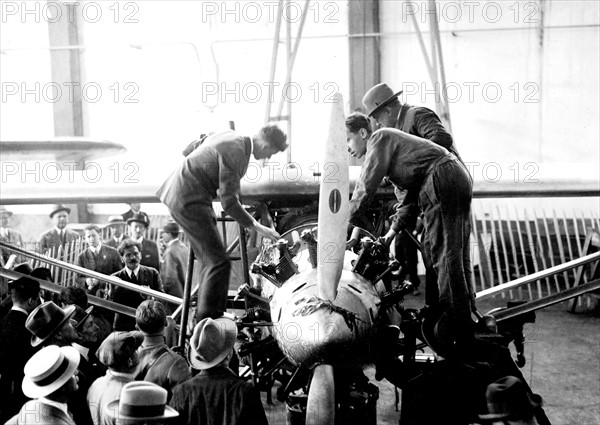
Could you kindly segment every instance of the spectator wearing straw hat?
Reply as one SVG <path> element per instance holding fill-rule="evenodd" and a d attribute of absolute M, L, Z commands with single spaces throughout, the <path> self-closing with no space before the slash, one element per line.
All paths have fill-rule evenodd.
<path fill-rule="evenodd" d="M 14 213 L 10 211 L 4 207 L 0 207 L 0 241 L 6 243 L 19 247 L 23 247 L 23 243 L 22 236 L 19 232 L 15 230 L 10 228 L 10 220 Z M 11 254 L 10 251 L 0 250 L 2 254 L 2 258 L 3 264 L 6 264 Z"/>
<path fill-rule="evenodd" d="M 181 422 L 178 418 L 178 412 L 166 404 L 167 402 L 167 391 L 159 386 L 149 382 L 130 382 L 124 386 L 119 399 L 109 404 L 105 411 L 107 417 L 113 419 L 115 424 L 119 425 L 148 424 L 165 424 L 172 423 L 189 424 L 186 422 Z"/>
<path fill-rule="evenodd" d="M 11 297 L 13 302 L 12 308 L 0 322 L 0 400 L 2 400 L 2 408 L 0 408 L 0 423 L 4 423 L 8 418 L 14 415 L 27 400 L 21 388 L 21 384 L 24 376 L 23 368 L 28 359 L 38 350 L 30 345 L 31 335 L 25 326 L 26 318 L 40 303 L 40 286 L 38 281 L 24 277 L 10 282 Z"/>
<path fill-rule="evenodd" d="M 74 418 L 67 403 L 79 388 L 78 369 L 80 358 L 78 351 L 71 347 L 60 347 L 52 345 L 42 349 L 27 362 L 24 368 L 24 378 L 22 384 L 23 391 L 26 396 L 33 399 L 24 404 L 19 412 L 5 424 L 10 425 L 16 424 L 25 425 L 38 425 L 42 424 L 49 425 L 69 425 L 82 424 L 82 422 L 75 422 Z"/>
<path fill-rule="evenodd" d="M 122 264 L 120 256 L 116 249 L 101 243 L 100 228 L 93 224 L 89 224 L 84 229 L 84 238 L 88 245 L 86 249 L 79 254 L 77 262 L 78 266 L 106 275 L 111 275 L 122 268 Z M 77 282 L 80 287 L 87 289 L 88 293 L 103 298 L 105 284 L 95 278 L 83 275 L 77 276 Z"/>
<path fill-rule="evenodd" d="M 109 419 L 105 417 L 105 410 L 109 403 L 119 399 L 119 396 L 124 385 L 134 380 L 133 373 L 139 362 L 137 350 L 143 340 L 143 336 L 141 332 L 135 331 L 130 332 L 113 332 L 103 341 L 96 353 L 97 357 L 108 369 L 105 375 L 99 378 L 93 383 L 88 392 L 87 397 L 88 404 L 94 425 L 100 425 L 109 422 Z"/>
<path fill-rule="evenodd" d="M 31 343 L 33 347 L 56 345 L 60 347 L 78 347 L 71 345 L 80 339 L 75 327 L 77 323 L 73 318 L 77 308 L 72 304 L 62 309 L 53 302 L 49 301 L 38 306 L 28 317 L 25 326 L 32 335 Z M 78 425 L 83 425 L 92 423 L 85 399 L 89 387 L 93 381 L 103 374 L 104 370 L 91 363 L 85 356 L 85 352 L 78 350 L 80 358 L 78 366 L 79 376 L 79 388 L 69 400 L 69 407 Z"/>
<path fill-rule="evenodd" d="M 41 235 L 39 241 L 39 252 L 46 254 L 50 250 L 52 254 L 56 253 L 61 247 L 63 251 L 67 248 L 66 247 L 80 239 L 78 233 L 72 230 L 67 228 L 69 221 L 69 216 L 71 209 L 61 204 L 54 206 L 49 216 L 54 221 L 54 227 Z"/>
<path fill-rule="evenodd" d="M 190 342 L 190 362 L 193 368 L 200 370 L 199 374 L 174 389 L 170 405 L 180 413 L 181 423 L 190 424 L 203 424 L 208 423 L 236 425 L 250 424 L 255 425 L 268 424 L 267 419 L 257 390 L 250 384 L 243 381 L 231 370 L 227 366 L 232 355 L 237 333 L 237 327 L 234 321 L 226 316 L 216 319 L 206 318 L 200 321 L 196 326 Z"/>
<path fill-rule="evenodd" d="M 149 223 L 147 216 L 148 215 L 136 214 L 127 220 L 127 224 L 129 227 L 131 239 L 141 245 L 141 264 L 159 270 L 160 268 L 160 263 L 158 245 L 153 241 L 146 238 L 145 236 Z"/>
<path fill-rule="evenodd" d="M 129 238 L 124 232 L 126 227 L 126 223 L 121 215 L 114 215 L 108 217 L 108 224 L 105 226 L 109 228 L 110 235 L 108 239 L 104 241 L 104 244 L 113 248 L 117 249 L 122 241 Z"/>
<path fill-rule="evenodd" d="M 170 396 L 174 387 L 190 379 L 191 373 L 187 362 L 184 358 L 166 346 L 164 333 L 167 321 L 165 308 L 161 302 L 153 300 L 146 300 L 136 309 L 136 327 L 144 334 L 144 340 L 138 351 L 139 357 L 139 365 L 136 374 L 136 379 L 155 383 L 166 389 Z"/>
<path fill-rule="evenodd" d="M 162 229 L 161 236 L 161 240 L 165 247 L 162 257 L 160 272 L 165 293 L 182 298 L 183 294 L 183 287 L 185 280 L 187 269 L 189 253 L 188 247 L 179 239 L 181 232 L 179 225 L 173 221 L 169 221 Z"/>

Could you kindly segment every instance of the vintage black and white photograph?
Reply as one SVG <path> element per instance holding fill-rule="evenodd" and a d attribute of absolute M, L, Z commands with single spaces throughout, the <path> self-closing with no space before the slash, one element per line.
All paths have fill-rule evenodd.
<path fill-rule="evenodd" d="M 120 425 L 125 424 L 239 425 L 600 425 L 600 1 L 589 0 L 0 0 L 0 424 Z"/>

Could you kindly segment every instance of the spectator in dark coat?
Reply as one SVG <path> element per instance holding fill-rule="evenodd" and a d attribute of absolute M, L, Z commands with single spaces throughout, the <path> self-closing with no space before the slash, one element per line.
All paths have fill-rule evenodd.
<path fill-rule="evenodd" d="M 146 287 L 163 292 L 162 282 L 159 274 L 157 270 L 153 268 L 141 265 L 141 245 L 131 239 L 122 242 L 118 250 L 125 267 L 119 271 L 113 274 L 113 276 L 127 282 Z M 115 285 L 112 290 L 111 297 L 113 301 L 136 309 L 146 298 L 144 295 Z M 134 330 L 135 326 L 135 319 L 121 314 L 116 313 L 114 320 L 114 331 L 127 331 Z"/>
<path fill-rule="evenodd" d="M 191 341 L 190 361 L 193 368 L 200 370 L 198 375 L 174 389 L 170 405 L 180 413 L 181 423 L 190 424 L 200 424 L 211 423 L 227 425 L 262 425 L 268 423 L 258 392 L 251 384 L 243 381 L 231 370 L 227 366 L 230 359 L 237 334 L 237 326 L 231 318 L 222 317 L 215 320 L 208 318 L 202 320 L 196 325 Z"/>
<path fill-rule="evenodd" d="M 141 264 L 159 270 L 160 268 L 160 263 L 158 245 L 153 241 L 146 238 L 145 236 L 149 223 L 146 216 L 138 214 L 127 220 L 129 227 L 131 237 L 131 240 L 140 244 L 141 260 Z"/>
<path fill-rule="evenodd" d="M 124 234 L 126 223 L 121 215 L 115 215 L 110 217 L 109 215 L 107 228 L 108 226 L 110 233 L 110 237 L 103 243 L 106 245 L 117 249 L 120 244 L 123 240 L 128 239 L 128 236 Z"/>
<path fill-rule="evenodd" d="M 12 308 L 0 322 L 0 398 L 1 402 L 0 415 L 0 423 L 3 423 L 16 413 L 27 400 L 23 393 L 21 384 L 24 376 L 23 370 L 26 363 L 38 349 L 31 346 L 31 335 L 25 326 L 26 318 L 40 303 L 40 286 L 38 282 L 27 277 L 23 277 L 10 283 L 11 296 L 13 303 Z"/>
<path fill-rule="evenodd" d="M 111 275 L 122 268 L 122 263 L 120 255 L 116 249 L 101 243 L 100 232 L 100 228 L 92 224 L 85 227 L 84 232 L 84 237 L 88 246 L 78 257 L 77 265 L 90 270 L 107 275 Z M 88 293 L 103 298 L 105 284 L 97 279 L 92 277 L 87 277 L 84 275 L 77 276 L 77 282 L 80 287 L 87 289 Z"/>

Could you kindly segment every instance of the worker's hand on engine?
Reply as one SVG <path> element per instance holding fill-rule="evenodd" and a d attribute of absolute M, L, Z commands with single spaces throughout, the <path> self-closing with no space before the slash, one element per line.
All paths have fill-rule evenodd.
<path fill-rule="evenodd" d="M 267 238 L 273 241 L 278 241 L 276 240 L 280 239 L 280 235 L 277 231 L 273 229 L 260 224 L 260 223 L 256 222 L 254 226 L 254 230 L 261 236 L 265 238 Z"/>

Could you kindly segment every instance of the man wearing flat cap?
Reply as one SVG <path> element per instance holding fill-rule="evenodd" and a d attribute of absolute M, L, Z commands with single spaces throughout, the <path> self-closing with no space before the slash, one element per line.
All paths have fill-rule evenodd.
<path fill-rule="evenodd" d="M 141 246 L 141 265 L 154 268 L 158 271 L 160 268 L 160 263 L 158 246 L 155 241 L 150 240 L 145 237 L 146 231 L 149 226 L 149 222 L 146 215 L 139 214 L 135 214 L 130 218 L 126 220 L 130 230 L 131 240 L 137 243 Z"/>
<path fill-rule="evenodd" d="M 178 224 L 174 220 L 166 223 L 161 232 L 161 241 L 165 247 L 162 257 L 160 272 L 165 293 L 182 298 L 183 294 L 183 287 L 185 280 L 187 269 L 189 253 L 189 249 L 180 239 L 181 230 Z"/>
<path fill-rule="evenodd" d="M 67 259 L 71 250 L 76 248 L 73 246 L 78 242 L 80 238 L 78 233 L 72 230 L 67 228 L 69 220 L 70 209 L 64 205 L 55 205 L 52 210 L 49 216 L 54 222 L 54 227 L 41 235 L 38 244 L 40 253 L 45 254 L 49 254 L 53 257 L 63 260 Z M 61 276 L 57 277 L 60 281 Z"/>
<path fill-rule="evenodd" d="M 0 241 L 19 247 L 22 247 L 23 245 L 22 235 L 17 231 L 10 228 L 10 220 L 14 213 L 10 211 L 4 207 L 0 207 Z M 2 256 L 3 264 L 6 264 L 11 254 L 9 251 L 0 250 Z"/>
<path fill-rule="evenodd" d="M 110 232 L 110 236 L 104 243 L 104 244 L 113 248 L 117 249 L 122 241 L 129 238 L 128 236 L 124 234 L 126 223 L 122 216 L 118 215 L 108 216 L 108 224 L 105 226 L 108 227 Z"/>
<path fill-rule="evenodd" d="M 104 340 L 96 352 L 96 356 L 108 369 L 105 375 L 94 381 L 87 394 L 88 404 L 94 425 L 102 425 L 106 423 L 105 410 L 109 403 L 119 399 L 122 388 L 128 383 L 134 380 L 134 372 L 139 362 L 137 351 L 143 340 L 143 334 L 137 330 L 129 332 L 113 332 Z"/>
<path fill-rule="evenodd" d="M 0 322 L 0 400 L 2 400 L 0 411 L 0 423 L 4 423 L 8 418 L 14 415 L 27 400 L 22 390 L 21 385 L 24 375 L 23 369 L 28 359 L 38 350 L 30 345 L 31 335 L 25 326 L 26 318 L 40 303 L 40 286 L 38 281 L 24 277 L 11 282 L 10 287 L 13 304 L 12 308 Z"/>
<path fill-rule="evenodd" d="M 38 425 L 42 424 L 49 425 L 83 425 L 72 413 L 71 406 L 68 402 L 79 389 L 78 366 L 80 360 L 79 353 L 73 347 L 60 347 L 52 345 L 42 349 L 31 358 L 24 367 L 24 376 L 22 387 L 26 396 L 33 399 L 24 404 L 19 412 L 5 424 L 10 425 Z"/>

